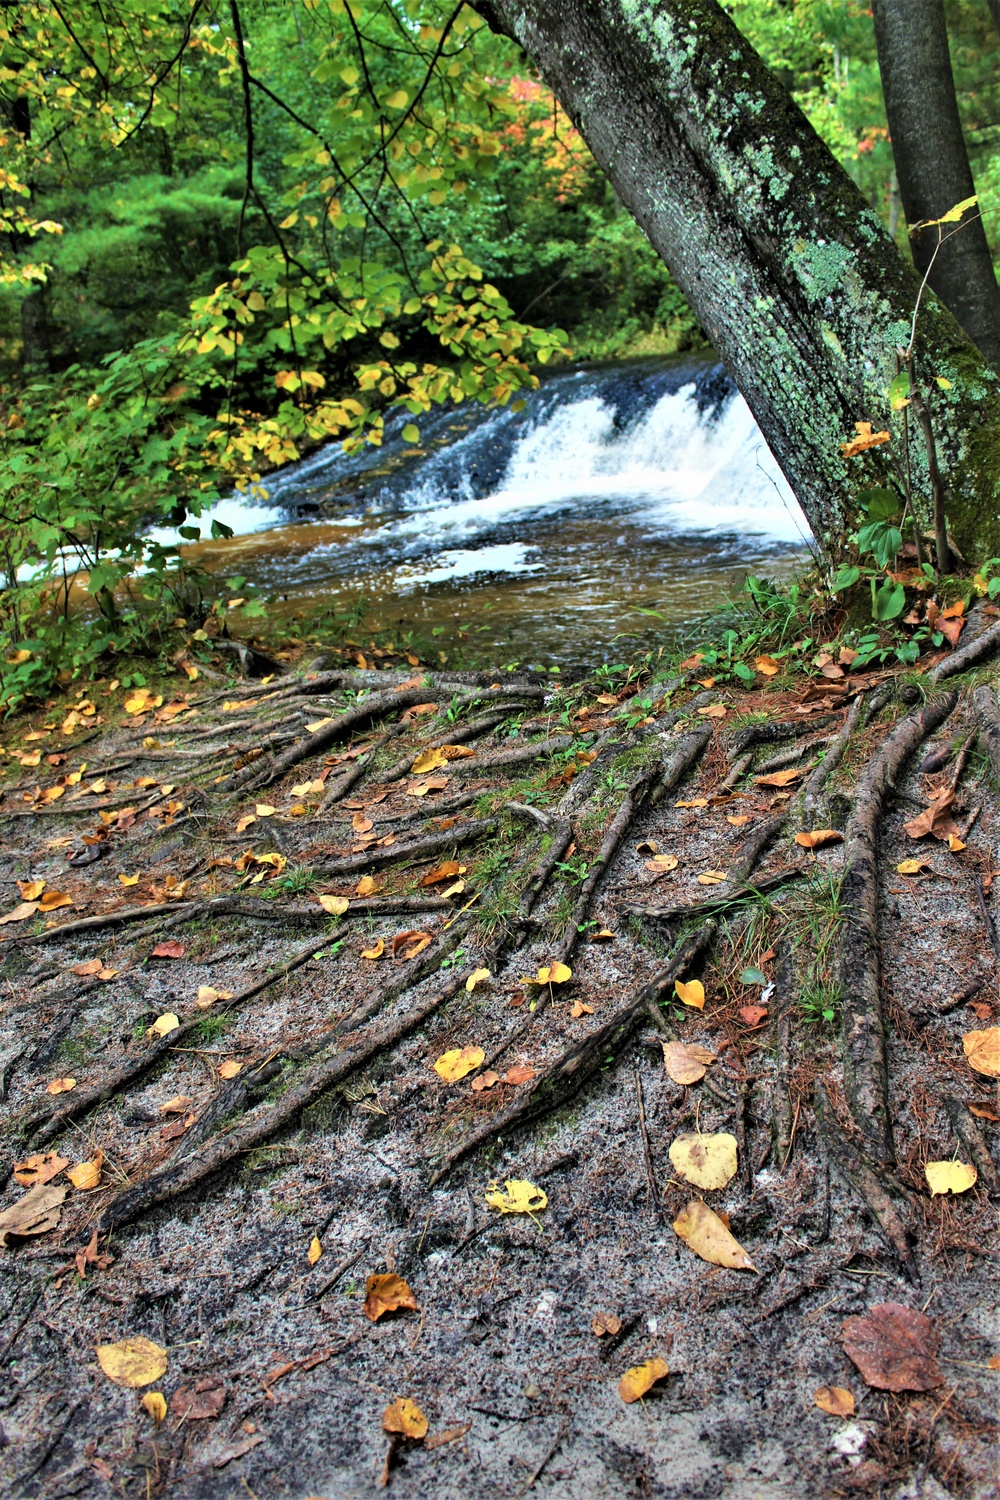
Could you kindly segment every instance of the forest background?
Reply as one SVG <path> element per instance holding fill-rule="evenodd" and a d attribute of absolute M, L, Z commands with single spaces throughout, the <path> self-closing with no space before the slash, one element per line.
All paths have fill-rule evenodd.
<path fill-rule="evenodd" d="M 424 4 L 344 6 L 343 0 L 251 0 L 240 7 L 130 1 L 112 11 L 79 1 L 6 7 L 0 38 L 3 276 L 0 286 L 0 415 L 3 425 L 0 633 L 4 701 L 12 707 L 89 667 L 102 652 L 160 639 L 172 619 L 202 607 L 213 586 L 175 550 L 146 543 L 148 521 L 170 517 L 193 540 L 199 514 L 222 493 L 330 438 L 377 441 L 386 415 L 418 444 L 420 413 L 442 399 L 515 400 L 540 363 L 684 351 L 706 342 L 680 291 L 522 52 L 469 11 Z M 881 92 L 871 15 L 863 5 L 822 0 L 728 0 L 730 13 L 908 252 Z M 1000 254 L 1000 41 L 986 0 L 949 0 L 946 6 L 959 105 L 989 243 Z M 81 610 L 71 576 L 82 565 L 101 616 Z"/>

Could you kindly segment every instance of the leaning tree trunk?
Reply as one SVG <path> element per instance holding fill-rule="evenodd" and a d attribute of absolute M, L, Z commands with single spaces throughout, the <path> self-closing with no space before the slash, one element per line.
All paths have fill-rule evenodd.
<path fill-rule="evenodd" d="M 877 216 L 783 88 L 715 0 L 474 0 L 487 22 L 523 45 L 585 138 L 615 189 L 670 269 L 741 390 L 828 556 L 838 553 L 852 517 L 852 496 L 867 484 L 884 482 L 902 453 L 901 418 L 891 414 L 887 393 L 899 345 L 907 341 L 918 285 Z M 920 314 L 917 348 L 917 373 L 947 378 L 952 386 L 932 398 L 952 534 L 965 555 L 978 558 L 1000 551 L 1000 380 L 943 305 L 931 296 Z M 839 451 L 859 420 L 893 431 L 899 441 L 846 461 Z M 915 442 L 910 453 L 918 483 L 928 495 L 926 457 Z M 923 499 L 918 514 L 929 524 L 929 504 Z"/>
<path fill-rule="evenodd" d="M 950 57 L 943 0 L 874 0 L 873 13 L 880 71 L 901 200 L 909 225 L 936 219 L 976 193 L 959 115 Z M 981 217 L 970 215 L 959 230 L 953 225 L 939 246 L 937 229 L 929 228 L 911 237 L 914 264 L 922 275 L 930 268 L 929 283 L 996 369 L 1000 369 L 1000 294 Z"/>

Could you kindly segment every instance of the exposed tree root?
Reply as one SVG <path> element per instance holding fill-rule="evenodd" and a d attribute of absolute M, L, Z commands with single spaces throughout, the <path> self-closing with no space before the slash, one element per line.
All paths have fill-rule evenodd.
<path fill-rule="evenodd" d="M 727 751 L 727 759 L 731 762 L 748 750 L 757 745 L 775 743 L 792 738 L 804 737 L 833 722 L 835 715 L 827 714 L 816 718 L 777 722 L 756 723 L 747 726 L 733 736 Z"/>
<path fill-rule="evenodd" d="M 817 810 L 821 793 L 832 771 L 839 765 L 846 750 L 870 701 L 865 695 L 858 694 L 854 699 L 842 729 L 828 746 L 823 760 L 816 766 L 802 789 L 800 807 L 804 826 L 811 821 Z"/>
<path fill-rule="evenodd" d="M 767 896 L 809 873 L 810 867 L 807 862 L 800 862 L 755 881 L 745 881 L 729 894 L 708 897 L 700 901 L 666 906 L 629 905 L 624 909 L 631 915 L 647 919 L 670 922 L 682 920 L 693 915 L 701 916 L 720 912 L 749 899 Z"/>
<path fill-rule="evenodd" d="M 987 752 L 994 777 L 1000 780 L 1000 712 L 993 684 L 982 684 L 975 689 L 973 696 L 980 742 Z"/>
<path fill-rule="evenodd" d="M 1000 620 L 978 634 L 956 650 L 951 652 L 931 670 L 928 676 L 932 682 L 937 683 L 967 670 L 1000 648 Z M 970 615 L 970 622 L 975 617 Z"/>
<path fill-rule="evenodd" d="M 104 1210 L 99 1225 L 101 1233 L 115 1229 L 155 1207 L 182 1194 L 267 1141 L 297 1118 L 303 1109 L 378 1054 L 389 1049 L 426 1020 L 463 988 L 469 969 L 464 971 L 410 1010 L 383 1023 L 337 1055 L 313 1066 L 305 1075 L 262 1114 L 225 1135 L 216 1137 L 198 1152 L 155 1173 L 117 1196 Z"/>
<path fill-rule="evenodd" d="M 450 744 L 465 744 L 493 730 L 517 713 L 524 710 L 525 704 L 513 701 L 481 718 L 462 724 L 457 724 L 445 732 L 431 739 L 427 744 L 407 755 L 381 774 L 379 779 L 381 784 L 389 784 L 402 779 L 411 772 L 413 766 L 423 753 Z"/>
<path fill-rule="evenodd" d="M 839 944 L 839 972 L 844 996 L 843 1053 L 845 1092 L 850 1110 L 872 1158 L 890 1166 L 894 1160 L 881 995 L 881 961 L 878 931 L 877 834 L 884 803 L 906 763 L 922 742 L 946 720 L 958 701 L 953 692 L 929 701 L 923 708 L 900 722 L 885 738 L 859 780 L 845 843 L 845 871 L 840 892 L 844 915 Z"/>
<path fill-rule="evenodd" d="M 914 1282 L 919 1280 L 910 1244 L 912 1233 L 904 1222 L 896 1203 L 907 1201 L 902 1189 L 886 1180 L 878 1164 L 869 1159 L 843 1135 L 822 1085 L 818 1083 L 814 1098 L 817 1127 L 824 1145 L 841 1176 L 869 1211 L 882 1236 L 907 1278 Z"/>
<path fill-rule="evenodd" d="M 362 873 L 404 860 L 417 861 L 458 845 L 475 841 L 495 828 L 495 819 L 480 819 L 467 822 L 436 834 L 431 834 L 409 842 L 397 843 L 381 848 L 376 847 L 359 854 L 314 863 L 313 868 L 317 874 L 328 876 Z"/>

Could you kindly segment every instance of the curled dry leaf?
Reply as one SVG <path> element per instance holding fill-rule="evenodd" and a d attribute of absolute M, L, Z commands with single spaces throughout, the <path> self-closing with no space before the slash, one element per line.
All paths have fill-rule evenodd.
<path fill-rule="evenodd" d="M 147 1035 L 155 1035 L 163 1038 L 179 1027 L 180 1023 L 178 1016 L 174 1013 L 164 1013 L 148 1028 Z"/>
<path fill-rule="evenodd" d="M 895 1303 L 874 1305 L 866 1316 L 846 1318 L 843 1327 L 844 1349 L 868 1385 L 877 1389 L 896 1391 L 924 1391 L 934 1389 L 944 1383 L 936 1361 L 940 1340 L 936 1327 L 924 1313 Z"/>
<path fill-rule="evenodd" d="M 429 1425 L 428 1420 L 419 1407 L 410 1398 L 397 1398 L 383 1411 L 382 1426 L 386 1432 L 399 1434 L 417 1441 L 426 1437 Z"/>
<path fill-rule="evenodd" d="M 570 1014 L 572 1018 L 577 1019 L 581 1018 L 585 1014 L 594 1014 L 594 1008 L 577 999 L 571 1008 Z"/>
<path fill-rule="evenodd" d="M 595 1336 L 602 1338 L 605 1334 L 615 1336 L 621 1329 L 622 1325 L 621 1321 L 616 1315 L 602 1311 L 597 1313 L 591 1322 L 591 1329 Z"/>
<path fill-rule="evenodd" d="M 939 792 L 933 797 L 925 811 L 903 824 L 904 830 L 911 839 L 916 839 L 931 836 L 945 842 L 952 836 L 958 836 L 960 832 L 953 818 L 955 791 L 949 787 Z"/>
<path fill-rule="evenodd" d="M 726 1186 L 737 1172 L 737 1142 L 733 1136 L 725 1132 L 707 1135 L 698 1132 L 683 1134 L 675 1139 L 669 1149 L 669 1158 L 679 1176 L 688 1182 L 705 1190 L 718 1190 Z"/>
<path fill-rule="evenodd" d="M 690 1202 L 673 1223 L 673 1229 L 695 1254 L 707 1262 L 736 1269 L 754 1271 L 755 1267 L 744 1249 L 732 1235 L 727 1226 L 703 1201 L 697 1199 Z"/>
<path fill-rule="evenodd" d="M 355 889 L 356 896 L 361 897 L 367 897 L 375 894 L 377 887 L 377 881 L 371 876 L 361 876 Z"/>
<path fill-rule="evenodd" d="M 395 936 L 392 941 L 392 952 L 394 958 L 400 958 L 404 962 L 413 959 L 433 942 L 433 934 L 421 931 L 406 931 Z"/>
<path fill-rule="evenodd" d="M 717 870 L 708 870 L 701 873 L 697 876 L 697 883 L 704 885 L 717 885 L 725 882 L 728 877 L 726 872 Z"/>
<path fill-rule="evenodd" d="M 680 1042 L 663 1042 L 662 1046 L 665 1066 L 669 1076 L 676 1083 L 686 1086 L 699 1081 L 705 1076 L 708 1066 L 717 1060 L 716 1055 L 698 1044 L 688 1044 Z"/>
<path fill-rule="evenodd" d="M 99 1149 L 94 1158 L 80 1163 L 73 1167 L 66 1169 L 66 1175 L 76 1188 L 85 1191 L 91 1191 L 97 1188 L 100 1184 L 103 1162 L 103 1152 Z"/>
<path fill-rule="evenodd" d="M 198 1009 L 208 1009 L 218 1001 L 232 999 L 234 992 L 221 991 L 209 985 L 200 985 L 197 992 L 196 1005 Z"/>
<path fill-rule="evenodd" d="M 188 1108 L 192 1102 L 190 1096 L 175 1096 L 158 1107 L 161 1114 L 183 1114 Z"/>
<path fill-rule="evenodd" d="M 236 1077 L 243 1068 L 243 1064 L 233 1059 L 230 1059 L 223 1062 L 218 1069 L 218 1074 L 221 1079 L 228 1080 Z"/>
<path fill-rule="evenodd" d="M 140 1336 L 110 1344 L 98 1345 L 96 1351 L 99 1364 L 106 1376 L 116 1384 L 131 1388 L 140 1388 L 154 1383 L 164 1375 L 168 1364 L 166 1350 L 149 1339 Z"/>
<path fill-rule="evenodd" d="M 740 1008 L 739 1013 L 746 1025 L 753 1028 L 758 1026 L 767 1019 L 768 1011 L 766 1007 L 755 1005 L 749 1005 Z"/>
<path fill-rule="evenodd" d="M 425 1441 L 425 1448 L 432 1449 L 455 1441 L 464 1436 L 471 1428 L 472 1423 L 467 1423 L 443 1430 L 429 1436 Z"/>
<path fill-rule="evenodd" d="M 379 938 L 373 947 L 362 951 L 360 955 L 363 958 L 373 960 L 382 958 L 385 953 L 385 947 L 384 940 Z"/>
<path fill-rule="evenodd" d="M 807 832 L 801 832 L 795 835 L 795 844 L 810 850 L 832 843 L 843 842 L 844 836 L 842 832 L 832 829 L 820 829 Z"/>
<path fill-rule="evenodd" d="M 905 860 L 897 864 L 896 868 L 897 874 L 905 876 L 913 876 L 925 871 L 931 872 L 931 866 L 927 860 L 914 858 Z"/>
<path fill-rule="evenodd" d="M 450 880 L 459 875 L 465 873 L 465 867 L 460 865 L 457 860 L 451 860 L 443 863 L 423 876 L 420 882 L 422 886 L 427 887 Z"/>
<path fill-rule="evenodd" d="M 859 421 L 854 424 L 858 437 L 840 446 L 843 457 L 851 457 L 875 447 L 891 441 L 891 434 L 887 431 L 874 432 L 870 422 Z"/>
<path fill-rule="evenodd" d="M 648 1392 L 654 1384 L 669 1374 L 669 1367 L 662 1358 L 656 1357 L 626 1371 L 619 1381 L 618 1394 L 625 1403 L 630 1404 L 638 1400 Z"/>
<path fill-rule="evenodd" d="M 966 1191 L 976 1183 L 978 1176 L 976 1166 L 952 1160 L 929 1162 L 925 1165 L 925 1174 L 932 1196 L 950 1194 L 960 1194 Z"/>
<path fill-rule="evenodd" d="M 502 1190 L 497 1183 L 492 1183 L 485 1195 L 487 1205 L 497 1210 L 502 1214 L 515 1213 L 533 1214 L 547 1207 L 548 1201 L 546 1193 L 528 1180 L 507 1179 Z"/>
<path fill-rule="evenodd" d="M 677 857 L 671 854 L 659 854 L 645 862 L 645 868 L 656 874 L 669 873 L 678 867 L 679 861 Z"/>
<path fill-rule="evenodd" d="M 318 903 L 324 911 L 333 916 L 341 916 L 348 910 L 350 902 L 347 897 L 324 894 L 317 896 Z"/>
<path fill-rule="evenodd" d="M 827 1414 L 837 1417 L 848 1417 L 853 1415 L 855 1411 L 855 1401 L 851 1392 L 845 1388 L 837 1386 L 823 1387 L 816 1390 L 813 1398 L 816 1406 Z"/>
<path fill-rule="evenodd" d="M 993 1027 L 985 1030 L 973 1031 L 964 1035 L 962 1039 L 965 1054 L 972 1069 L 986 1076 L 1000 1077 L 1000 1028 Z"/>
<path fill-rule="evenodd" d="M 23 902 L 35 902 L 41 896 L 46 884 L 45 880 L 35 880 L 37 881 L 26 882 L 18 881 L 17 883 Z"/>
<path fill-rule="evenodd" d="M 473 1046 L 459 1049 L 451 1049 L 442 1054 L 432 1066 L 441 1079 L 446 1082 L 457 1082 L 479 1067 L 485 1059 L 485 1052 L 481 1048 Z"/>
<path fill-rule="evenodd" d="M 61 1211 L 60 1207 L 69 1190 L 63 1185 L 50 1182 L 36 1184 L 21 1198 L 0 1212 L 0 1247 L 9 1245 L 9 1236 L 27 1237 L 43 1234 L 58 1226 Z"/>
<path fill-rule="evenodd" d="M 88 977 L 100 973 L 103 967 L 103 962 L 99 959 L 93 959 L 74 966 L 71 971 L 75 975 L 79 977 Z"/>
<path fill-rule="evenodd" d="M 642 855 L 655 855 L 658 850 L 658 844 L 653 840 L 643 840 L 635 846 L 635 853 Z"/>
<path fill-rule="evenodd" d="M 590 934 L 590 942 L 597 942 L 614 941 L 615 935 L 613 931 L 607 928 L 603 928 Z"/>
<path fill-rule="evenodd" d="M 500 1081 L 499 1075 L 491 1071 L 487 1071 L 474 1079 L 471 1085 L 472 1090 L 476 1092 L 481 1092 L 495 1087 Z"/>
<path fill-rule="evenodd" d="M 780 664 L 768 655 L 763 655 L 756 658 L 754 662 L 754 666 L 757 672 L 769 677 L 777 674 L 780 670 Z"/>
<path fill-rule="evenodd" d="M 465 988 L 468 993 L 474 991 L 478 984 L 482 983 L 490 978 L 490 970 L 484 967 L 475 969 L 467 978 L 465 984 Z"/>
<path fill-rule="evenodd" d="M 363 1306 L 364 1315 L 373 1323 L 386 1313 L 402 1309 L 417 1310 L 418 1305 L 415 1296 L 405 1280 L 394 1273 L 369 1275 L 366 1282 L 366 1297 Z"/>
<path fill-rule="evenodd" d="M 170 1402 L 170 1409 L 173 1414 L 186 1420 L 205 1420 L 217 1417 L 225 1405 L 227 1393 L 221 1380 L 215 1376 L 206 1376 L 195 1381 L 193 1385 L 181 1387 L 173 1393 Z"/>
<path fill-rule="evenodd" d="M 182 959 L 185 953 L 185 945 L 175 940 L 166 940 L 156 945 L 152 951 L 151 956 L 157 958 Z"/>
<path fill-rule="evenodd" d="M 57 1095 L 61 1093 L 70 1091 L 77 1086 L 77 1080 L 70 1077 L 52 1079 L 46 1086 L 46 1091 L 51 1095 Z"/>
<path fill-rule="evenodd" d="M 22 1186 L 31 1187 L 47 1183 L 70 1164 L 68 1159 L 61 1157 L 56 1151 L 42 1153 L 36 1153 L 26 1158 L 23 1162 L 15 1163 L 13 1169 L 14 1177 Z"/>
<path fill-rule="evenodd" d="M 165 1420 L 167 1413 L 167 1404 L 162 1392 L 147 1392 L 141 1399 L 141 1404 L 158 1427 Z"/>
<path fill-rule="evenodd" d="M 701 1010 L 705 1007 L 705 993 L 702 981 L 696 980 L 685 982 L 677 980 L 674 986 L 676 996 L 684 1005 Z"/>
<path fill-rule="evenodd" d="M 367 817 L 364 813 L 359 811 L 355 813 L 352 819 L 352 830 L 358 834 L 370 832 L 374 826 L 372 820 Z"/>
<path fill-rule="evenodd" d="M 698 714 L 707 717 L 720 719 L 726 715 L 727 709 L 725 705 L 718 703 L 697 709 Z"/>

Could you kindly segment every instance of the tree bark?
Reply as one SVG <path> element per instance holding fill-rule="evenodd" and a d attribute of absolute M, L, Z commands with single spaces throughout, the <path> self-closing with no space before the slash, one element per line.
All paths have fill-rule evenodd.
<path fill-rule="evenodd" d="M 955 205 L 976 194 L 958 110 L 942 0 L 872 0 L 878 58 L 900 194 L 907 222 L 911 225 L 941 217 Z M 928 282 L 995 368 L 1000 369 L 1000 294 L 981 217 L 971 214 L 958 232 L 949 234 L 938 247 L 938 230 L 930 228 L 910 238 L 916 270 L 923 276 L 934 259 Z"/>
<path fill-rule="evenodd" d="M 838 554 L 853 516 L 852 495 L 901 471 L 903 423 L 887 401 L 897 348 L 908 340 L 918 285 L 874 211 L 716 0 L 476 0 L 487 22 L 522 44 L 582 133 L 613 186 L 665 261 L 745 397 L 827 556 Z M 928 293 L 918 324 L 917 370 L 951 380 L 951 388 L 931 396 L 939 456 L 948 486 L 950 530 L 966 556 L 977 559 L 1000 551 L 1000 380 L 945 307 Z M 859 420 L 893 432 L 894 442 L 847 461 L 840 452 Z M 926 527 L 930 518 L 926 455 L 917 436 L 909 453 L 918 484 L 918 517 Z"/>
<path fill-rule="evenodd" d="M 987 0 L 988 5 L 996 30 L 1000 35 L 1000 0 Z"/>

